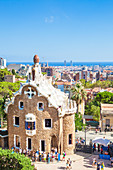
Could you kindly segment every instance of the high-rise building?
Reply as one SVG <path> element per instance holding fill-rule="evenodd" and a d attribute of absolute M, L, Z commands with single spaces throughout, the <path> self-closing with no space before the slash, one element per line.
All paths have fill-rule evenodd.
<path fill-rule="evenodd" d="M 1 57 L 0 58 L 0 68 L 2 69 L 6 68 L 6 59 L 5 59 Z"/>
<path fill-rule="evenodd" d="M 64 60 L 64 66 L 66 66 L 66 60 Z"/>
<path fill-rule="evenodd" d="M 73 63 L 71 59 L 70 64 L 70 66 L 73 66 Z"/>

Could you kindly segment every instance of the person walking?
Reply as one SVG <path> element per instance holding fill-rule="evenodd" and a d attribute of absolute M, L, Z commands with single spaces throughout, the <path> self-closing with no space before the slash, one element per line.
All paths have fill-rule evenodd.
<path fill-rule="evenodd" d="M 70 169 L 69 168 L 69 160 L 67 160 L 66 165 L 66 170 Z"/>
<path fill-rule="evenodd" d="M 101 170 L 101 163 L 99 161 L 97 164 L 97 170 Z"/>
<path fill-rule="evenodd" d="M 101 164 L 101 170 L 102 170 L 106 169 L 104 168 L 105 166 L 103 161 Z"/>
<path fill-rule="evenodd" d="M 71 158 L 68 159 L 69 163 L 69 169 L 72 169 L 72 161 L 69 159 Z"/>

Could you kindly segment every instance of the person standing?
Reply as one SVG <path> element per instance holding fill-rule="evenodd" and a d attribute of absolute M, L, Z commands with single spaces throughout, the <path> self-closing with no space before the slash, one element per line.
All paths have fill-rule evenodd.
<path fill-rule="evenodd" d="M 98 152 L 100 152 L 100 144 L 98 144 Z"/>
<path fill-rule="evenodd" d="M 19 153 L 22 154 L 22 150 L 23 149 L 19 148 Z"/>
<path fill-rule="evenodd" d="M 111 162 L 111 168 L 113 165 L 113 157 L 110 158 Z"/>
<path fill-rule="evenodd" d="M 46 153 L 44 151 L 44 162 L 46 162 Z"/>
<path fill-rule="evenodd" d="M 41 152 L 39 152 L 39 162 L 41 162 Z"/>
<path fill-rule="evenodd" d="M 103 154 L 103 148 L 101 146 L 101 154 Z"/>
<path fill-rule="evenodd" d="M 49 165 L 50 161 L 50 156 L 48 152 L 47 157 L 47 162 Z"/>
<path fill-rule="evenodd" d="M 65 158 L 66 154 L 64 150 L 63 155 L 63 159 L 65 162 Z"/>

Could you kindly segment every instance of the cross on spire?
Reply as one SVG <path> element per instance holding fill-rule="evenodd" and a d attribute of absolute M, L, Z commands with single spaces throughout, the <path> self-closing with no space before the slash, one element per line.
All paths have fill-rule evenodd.
<path fill-rule="evenodd" d="M 28 91 L 24 91 L 24 94 L 27 94 L 29 99 L 32 99 L 33 96 L 37 94 L 36 93 L 34 90 L 33 91 L 31 87 L 28 87 Z"/>

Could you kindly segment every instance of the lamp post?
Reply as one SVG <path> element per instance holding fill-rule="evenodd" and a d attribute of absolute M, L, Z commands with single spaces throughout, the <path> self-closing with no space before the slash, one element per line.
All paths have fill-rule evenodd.
<path fill-rule="evenodd" d="M 86 147 L 86 126 L 85 128 L 85 149 Z"/>

